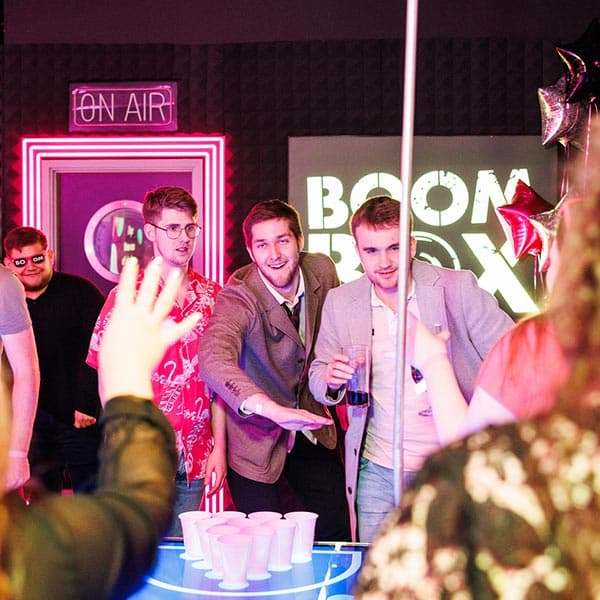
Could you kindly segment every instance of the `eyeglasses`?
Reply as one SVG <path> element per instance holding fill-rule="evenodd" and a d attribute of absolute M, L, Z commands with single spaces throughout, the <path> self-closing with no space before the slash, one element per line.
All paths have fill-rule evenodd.
<path fill-rule="evenodd" d="M 20 268 L 25 267 L 28 261 L 35 265 L 42 263 L 46 257 L 46 253 L 42 253 L 27 257 L 22 257 L 14 259 L 11 259 L 15 267 Z"/>
<path fill-rule="evenodd" d="M 177 224 L 169 224 L 164 227 L 158 225 L 153 223 L 148 223 L 151 225 L 161 230 L 166 232 L 166 234 L 169 239 L 176 239 L 180 236 L 182 231 L 184 230 L 188 238 L 192 239 L 196 237 L 201 229 L 201 226 L 195 223 L 189 223 L 184 226 Z"/>

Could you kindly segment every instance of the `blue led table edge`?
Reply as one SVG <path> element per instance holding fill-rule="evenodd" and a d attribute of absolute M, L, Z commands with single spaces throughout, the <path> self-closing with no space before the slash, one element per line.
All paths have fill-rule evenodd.
<path fill-rule="evenodd" d="M 207 578 L 205 571 L 199 568 L 200 562 L 185 559 L 182 538 L 165 538 L 159 546 L 157 563 L 151 572 L 146 576 L 144 585 L 128 600 L 206 600 L 210 599 L 239 600 L 253 600 L 261 598 L 272 600 L 351 600 L 354 585 L 368 546 L 367 544 L 343 542 L 317 542 L 313 548 L 313 560 L 308 563 L 293 565 L 291 570 L 280 572 L 271 572 L 269 579 L 262 581 L 251 581 L 247 588 L 235 591 L 222 589 L 218 580 Z"/>

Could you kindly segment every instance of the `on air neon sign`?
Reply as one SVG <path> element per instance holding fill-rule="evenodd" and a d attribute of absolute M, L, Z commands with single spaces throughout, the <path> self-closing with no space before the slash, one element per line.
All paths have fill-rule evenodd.
<path fill-rule="evenodd" d="M 177 131 L 177 82 L 144 82 L 120 83 L 74 83 L 69 86 L 70 95 L 69 132 L 131 131 L 155 133 L 159 131 Z"/>

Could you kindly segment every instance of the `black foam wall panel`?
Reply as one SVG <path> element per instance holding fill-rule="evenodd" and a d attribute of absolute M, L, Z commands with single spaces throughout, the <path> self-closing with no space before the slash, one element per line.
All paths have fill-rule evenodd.
<path fill-rule="evenodd" d="M 209 45 L 5 45 L 2 54 L 0 118 L 2 122 L 1 155 L 2 232 L 20 223 L 20 170 L 19 139 L 25 135 L 64 135 L 68 133 L 68 86 L 70 82 L 176 80 L 179 88 L 179 131 L 183 133 L 224 133 L 227 137 L 227 256 L 225 262 L 228 272 L 248 261 L 241 236 L 241 221 L 252 204 L 263 198 L 287 196 L 287 145 L 289 136 L 356 134 L 401 135 L 404 42 L 400 40 L 372 40 L 368 41 L 328 41 Z M 537 135 L 541 130 L 536 88 L 556 82 L 561 70 L 551 43 L 500 39 L 428 39 L 419 41 L 416 86 L 415 135 Z"/>

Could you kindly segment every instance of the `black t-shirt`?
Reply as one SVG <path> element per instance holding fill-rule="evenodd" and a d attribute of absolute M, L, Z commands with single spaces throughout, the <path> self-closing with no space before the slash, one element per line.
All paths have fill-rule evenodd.
<path fill-rule="evenodd" d="M 26 299 L 33 325 L 40 365 L 41 381 L 38 408 L 69 424 L 73 423 L 74 409 L 97 418 L 100 411 L 97 374 L 95 370 L 84 364 L 94 326 L 104 302 L 103 294 L 89 281 L 76 275 L 55 272 L 47 288 L 37 299 Z"/>

